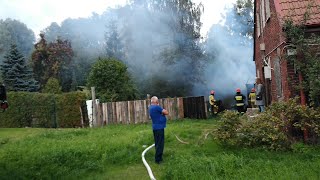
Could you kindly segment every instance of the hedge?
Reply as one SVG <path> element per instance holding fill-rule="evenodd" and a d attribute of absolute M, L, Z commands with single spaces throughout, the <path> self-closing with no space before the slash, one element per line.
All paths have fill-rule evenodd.
<path fill-rule="evenodd" d="M 7 94 L 8 98 L 9 108 L 5 111 L 0 113 L 0 127 L 43 127 L 47 128 L 66 127 L 81 127 L 81 118 L 80 107 L 84 110 L 87 108 L 83 108 L 85 106 L 86 94 L 82 92 L 74 92 L 59 94 L 33 93 L 29 92 L 10 92 Z"/>

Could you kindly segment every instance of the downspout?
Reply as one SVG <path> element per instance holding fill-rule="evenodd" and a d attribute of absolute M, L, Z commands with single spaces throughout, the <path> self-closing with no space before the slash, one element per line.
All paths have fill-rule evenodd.
<path fill-rule="evenodd" d="M 307 105 L 305 92 L 304 91 L 302 87 L 300 87 L 300 102 L 302 106 L 306 106 Z M 304 141 L 307 142 L 308 140 L 308 131 L 307 127 L 304 127 L 303 133 Z M 303 77 L 300 69 L 298 73 L 299 84 L 302 85 L 303 83 Z"/>
<path fill-rule="evenodd" d="M 254 0 L 254 7 L 253 22 L 254 28 L 253 32 L 254 30 L 253 35 L 253 41 L 254 39 L 253 46 L 253 61 L 255 61 L 255 56 L 256 52 L 255 54 L 256 39 L 256 20 L 255 22 L 256 18 L 256 0 Z"/>
<path fill-rule="evenodd" d="M 302 106 L 306 106 L 307 102 L 306 104 L 306 97 L 305 93 L 301 87 L 300 90 L 300 95 L 301 99 L 300 97 L 301 103 Z M 301 74 L 300 70 L 298 74 L 299 80 L 299 81 L 300 86 L 303 82 L 302 72 Z"/>

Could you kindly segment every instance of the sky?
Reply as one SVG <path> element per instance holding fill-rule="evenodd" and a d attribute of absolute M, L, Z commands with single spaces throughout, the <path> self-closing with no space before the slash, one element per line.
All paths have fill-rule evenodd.
<path fill-rule="evenodd" d="M 70 18 L 87 17 L 91 16 L 93 12 L 100 14 L 104 11 L 109 7 L 113 7 L 125 4 L 127 0 L 0 0 L 0 19 L 4 19 L 9 18 L 16 19 L 24 23 L 37 34 L 48 26 L 53 22 L 57 22 L 59 24 L 65 19 Z M 201 19 L 203 26 L 201 32 L 202 35 L 205 36 L 212 25 L 218 23 L 221 19 L 221 15 L 224 11 L 224 7 L 229 6 L 237 0 L 193 0 L 193 2 L 198 3 L 202 2 L 204 6 L 204 13 Z"/>

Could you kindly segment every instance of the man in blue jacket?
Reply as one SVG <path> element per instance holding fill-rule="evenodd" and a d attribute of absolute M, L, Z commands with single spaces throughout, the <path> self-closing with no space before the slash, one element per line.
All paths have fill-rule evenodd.
<path fill-rule="evenodd" d="M 164 146 L 164 129 L 166 126 L 166 122 L 167 120 L 165 115 L 168 115 L 168 111 L 159 106 L 158 98 L 155 96 L 154 95 L 151 99 L 151 104 L 149 108 L 149 113 L 152 120 L 153 136 L 154 134 L 155 147 L 156 151 L 155 156 L 155 161 L 158 165 L 163 160 L 162 158 Z"/>

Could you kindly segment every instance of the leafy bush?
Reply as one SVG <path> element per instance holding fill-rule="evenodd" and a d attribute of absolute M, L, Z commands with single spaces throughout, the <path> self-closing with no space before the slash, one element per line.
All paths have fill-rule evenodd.
<path fill-rule="evenodd" d="M 0 127 L 77 127 L 81 126 L 81 115 L 79 107 L 83 107 L 86 97 L 85 93 L 80 92 L 76 92 L 60 94 L 33 93 L 27 92 L 9 92 L 8 95 L 9 108 L 4 112 L 0 113 Z"/>
<path fill-rule="evenodd" d="M 240 122 L 239 114 L 237 112 L 233 111 L 225 111 L 222 116 L 221 121 L 216 131 L 216 138 L 222 142 L 225 143 L 229 143 L 233 144 L 236 142 L 234 142 L 237 138 L 237 132 L 239 128 L 241 123 Z"/>
<path fill-rule="evenodd" d="M 116 101 L 133 100 L 136 96 L 136 90 L 132 81 L 129 73 L 125 64 L 118 60 L 111 58 L 106 59 L 100 59 L 94 64 L 90 73 L 88 77 L 88 82 L 87 87 L 95 87 L 96 89 L 97 98 L 99 98 L 101 102 L 112 101 Z"/>
<path fill-rule="evenodd" d="M 225 144 L 252 147 L 261 147 L 274 150 L 292 149 L 292 145 L 295 143 L 303 140 L 303 131 L 307 129 L 309 138 L 312 142 L 316 143 L 319 136 L 320 120 L 320 111 L 317 109 L 299 105 L 296 99 L 291 99 L 287 102 L 281 102 L 272 104 L 267 110 L 266 112 L 262 113 L 257 116 L 252 118 L 245 116 L 240 116 L 234 112 L 227 112 L 223 114 L 221 123 L 218 126 L 216 133 L 216 139 Z"/>
<path fill-rule="evenodd" d="M 42 92 L 47 93 L 60 94 L 62 93 L 62 89 L 60 85 L 59 84 L 59 80 L 55 78 L 49 78 Z"/>

